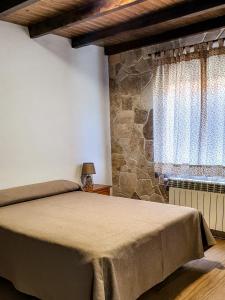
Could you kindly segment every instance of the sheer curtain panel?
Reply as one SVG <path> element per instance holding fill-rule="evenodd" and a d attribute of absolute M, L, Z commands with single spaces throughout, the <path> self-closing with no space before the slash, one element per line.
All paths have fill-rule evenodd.
<path fill-rule="evenodd" d="M 168 59 L 159 60 L 156 66 L 153 87 L 154 125 L 154 157 L 156 171 L 163 173 L 175 173 L 187 175 L 196 175 L 225 176 L 225 68 L 225 54 L 224 47 L 220 47 L 213 49 L 208 48 L 204 45 L 206 47 L 200 48 L 193 54 L 182 55 Z"/>

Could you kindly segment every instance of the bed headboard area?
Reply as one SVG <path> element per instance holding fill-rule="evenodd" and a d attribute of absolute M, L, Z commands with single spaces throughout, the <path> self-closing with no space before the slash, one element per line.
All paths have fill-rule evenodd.
<path fill-rule="evenodd" d="M 57 181 L 52 181 L 41 183 L 29 185 L 18 187 L 8 189 L 0 190 L 0 207 L 9 205 L 26 201 L 47 197 L 59 194 L 81 190 L 81 189 L 80 185 L 74 182 L 65 180 L 55 180 Z"/>

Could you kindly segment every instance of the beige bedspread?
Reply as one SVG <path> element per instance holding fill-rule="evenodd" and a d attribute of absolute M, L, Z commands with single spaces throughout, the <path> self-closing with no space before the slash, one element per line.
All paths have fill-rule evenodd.
<path fill-rule="evenodd" d="M 202 218 L 196 210 L 169 205 L 161 204 L 74 191 L 66 193 L 16 204 L 0 207 L 0 276 L 12 281 L 18 290 L 45 300 L 135 300 L 144 292 L 164 279 L 182 265 L 191 260 L 203 257 L 203 241 L 207 247 L 215 242 Z"/>

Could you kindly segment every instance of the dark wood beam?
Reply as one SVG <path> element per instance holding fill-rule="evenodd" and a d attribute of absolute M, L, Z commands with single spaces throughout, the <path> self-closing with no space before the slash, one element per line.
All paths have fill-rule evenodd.
<path fill-rule="evenodd" d="M 120 10 L 140 3 L 148 1 L 149 0 L 126 0 L 122 1 L 122 5 L 118 0 L 90 0 L 86 5 L 79 8 L 74 9 L 70 11 L 48 19 L 42 22 L 36 24 L 32 24 L 29 28 L 30 38 L 34 38 L 50 33 L 55 30 L 64 27 L 77 24 L 88 21 L 93 20 L 97 18 Z"/>
<path fill-rule="evenodd" d="M 106 28 L 106 29 L 95 31 L 85 34 L 80 35 L 72 39 L 72 47 L 77 48 L 88 45 L 97 41 L 101 40 L 105 38 L 111 37 L 124 32 L 135 30 L 159 24 L 166 21 L 178 19 L 187 16 L 193 16 L 207 11 L 208 10 L 217 9 L 222 6 L 225 6 L 225 1 L 219 0 L 204 0 L 206 1 L 198 0 L 189 0 L 189 1 L 168 7 L 169 8 L 159 10 L 159 11 L 152 13 L 148 13 L 142 16 L 136 18 L 124 23 Z"/>
<path fill-rule="evenodd" d="M 206 32 L 212 30 L 221 28 L 225 26 L 225 15 L 197 23 L 191 25 L 185 26 L 159 34 L 149 36 L 139 39 L 121 43 L 106 47 L 105 48 L 105 55 L 111 55 L 123 52 L 130 50 L 148 46 L 162 43 L 192 35 Z"/>
<path fill-rule="evenodd" d="M 35 3 L 36 2 L 40 1 L 38 0 L 3 0 L 1 1 L 0 2 L 0 17 L 2 17 L 14 12 L 18 10 L 26 7 Z"/>

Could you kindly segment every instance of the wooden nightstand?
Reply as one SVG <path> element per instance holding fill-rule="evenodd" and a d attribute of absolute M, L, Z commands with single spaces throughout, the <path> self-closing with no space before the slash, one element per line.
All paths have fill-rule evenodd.
<path fill-rule="evenodd" d="M 84 189 L 85 192 L 88 192 L 100 194 L 107 195 L 109 196 L 110 194 L 110 190 L 111 186 L 108 185 L 94 184 L 93 189 Z"/>

